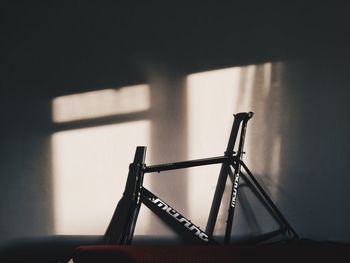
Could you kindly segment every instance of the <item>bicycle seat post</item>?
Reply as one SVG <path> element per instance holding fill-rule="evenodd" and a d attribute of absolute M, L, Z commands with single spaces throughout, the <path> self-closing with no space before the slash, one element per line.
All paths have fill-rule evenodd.
<path fill-rule="evenodd" d="M 228 157 L 227 161 L 222 164 L 221 167 L 213 199 L 209 215 L 206 229 L 206 233 L 211 237 L 212 237 L 214 231 L 215 225 L 221 202 L 226 183 L 227 177 L 229 173 L 230 165 L 231 163 L 230 158 L 233 157 L 234 152 L 234 148 L 241 123 L 243 122 L 247 123 L 248 120 L 253 116 L 252 112 L 242 112 L 234 115 L 234 120 L 231 131 L 228 144 L 225 153 L 225 157 Z M 240 138 L 240 144 L 243 148 L 242 138 Z"/>

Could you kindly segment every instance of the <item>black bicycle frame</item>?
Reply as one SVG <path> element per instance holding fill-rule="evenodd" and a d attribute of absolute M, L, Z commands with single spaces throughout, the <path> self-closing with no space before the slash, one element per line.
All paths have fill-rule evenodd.
<path fill-rule="evenodd" d="M 212 237 L 225 186 L 228 175 L 232 173 L 231 179 L 233 182 L 224 241 L 227 245 L 230 241 L 234 213 L 237 201 L 237 195 L 240 175 L 243 175 L 245 179 L 249 178 L 248 185 L 255 187 L 255 193 L 261 195 L 259 198 L 265 201 L 267 206 L 273 214 L 277 217 L 283 231 L 287 231 L 292 233 L 295 237 L 299 237 L 254 177 L 242 159 L 244 153 L 243 150 L 247 125 L 248 120 L 253 116 L 252 112 L 236 114 L 231 131 L 228 145 L 224 156 L 179 162 L 148 166 L 144 163 L 146 151 L 146 146 L 137 146 L 133 163 L 130 164 L 128 177 L 123 196 L 119 202 L 105 234 L 105 243 L 110 244 L 131 244 L 138 215 L 141 204 L 145 205 L 159 217 L 164 222 L 187 241 L 192 243 L 209 244 L 218 244 Z M 145 174 L 207 165 L 213 164 L 221 164 L 220 172 L 205 232 L 197 226 L 167 203 L 151 192 L 143 186 L 143 179 Z M 237 152 L 234 151 L 235 141 L 240 130 L 240 135 L 239 144 Z M 241 170 L 242 166 L 249 176 L 245 176 Z M 233 175 L 231 168 L 235 169 Z"/>

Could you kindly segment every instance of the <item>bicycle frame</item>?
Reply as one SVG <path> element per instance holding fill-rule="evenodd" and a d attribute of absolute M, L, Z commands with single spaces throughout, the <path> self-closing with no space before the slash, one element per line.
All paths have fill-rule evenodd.
<path fill-rule="evenodd" d="M 110 244 L 131 244 L 141 204 L 145 205 L 153 212 L 164 222 L 187 241 L 192 243 L 207 244 L 218 244 L 213 238 L 213 233 L 228 174 L 232 181 L 232 188 L 224 242 L 228 244 L 230 241 L 234 213 L 237 201 L 237 196 L 240 176 L 244 176 L 246 182 L 249 177 L 249 186 L 255 186 L 256 194 L 260 194 L 260 198 L 266 202 L 266 205 L 277 218 L 280 224 L 282 232 L 291 232 L 295 237 L 299 237 L 254 177 L 242 159 L 244 153 L 243 150 L 247 124 L 248 120 L 253 116 L 252 112 L 236 114 L 234 120 L 227 148 L 224 156 L 179 162 L 148 166 L 145 163 L 146 146 L 138 146 L 136 149 L 134 160 L 129 167 L 129 172 L 123 196 L 119 202 L 105 234 L 105 243 Z M 144 187 L 143 180 L 145 174 L 150 173 L 181 169 L 199 166 L 211 165 L 214 164 L 221 164 L 220 172 L 208 220 L 207 226 L 205 232 L 201 229 L 167 203 Z M 237 152 L 233 151 L 239 130 L 240 134 L 239 144 Z M 240 170 L 243 168 L 249 176 L 247 176 Z M 231 168 L 235 171 L 233 175 Z"/>

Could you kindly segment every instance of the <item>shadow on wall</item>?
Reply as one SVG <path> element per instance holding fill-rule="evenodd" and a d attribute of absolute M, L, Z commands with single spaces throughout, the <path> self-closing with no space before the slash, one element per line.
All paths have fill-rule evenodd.
<path fill-rule="evenodd" d="M 349 158 L 350 154 L 349 141 L 350 124 L 348 120 L 350 92 L 349 88 L 350 78 L 348 71 L 348 62 L 346 54 L 341 54 L 340 56 L 328 57 L 321 56 L 307 60 L 292 61 L 286 64 L 286 86 L 288 93 L 287 107 L 291 109 L 290 114 L 283 118 L 283 134 L 289 134 L 283 141 L 284 148 L 281 157 L 281 183 L 286 190 L 282 196 L 281 204 L 288 209 L 288 214 L 303 235 L 307 238 L 349 242 L 350 230 L 348 223 L 350 219 L 350 214 L 346 208 L 350 197 L 348 187 L 349 183 L 348 174 Z"/>
<path fill-rule="evenodd" d="M 2 96 L 0 99 L 0 117 L 2 124 L 0 131 L 0 227 L 0 243 L 20 237 L 25 237 L 41 235 L 47 235 L 52 233 L 53 224 L 54 220 L 53 215 L 53 201 L 52 192 L 53 188 L 51 174 L 51 157 L 50 153 L 51 145 L 49 128 L 50 118 L 50 104 L 34 96 Z"/>

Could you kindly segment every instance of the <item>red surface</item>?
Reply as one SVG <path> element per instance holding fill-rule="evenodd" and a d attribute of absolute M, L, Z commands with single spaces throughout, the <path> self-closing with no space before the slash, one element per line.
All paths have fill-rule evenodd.
<path fill-rule="evenodd" d="M 210 262 L 220 263 L 233 262 L 314 262 L 350 262 L 350 246 L 337 244 L 311 243 L 294 243 L 292 244 L 283 244 L 252 246 L 156 246 L 84 246 L 77 248 L 73 259 L 75 263 L 93 263 L 128 262 L 156 263 L 161 262 L 168 263 L 183 262 L 190 263 L 199 262 L 203 263 Z"/>

